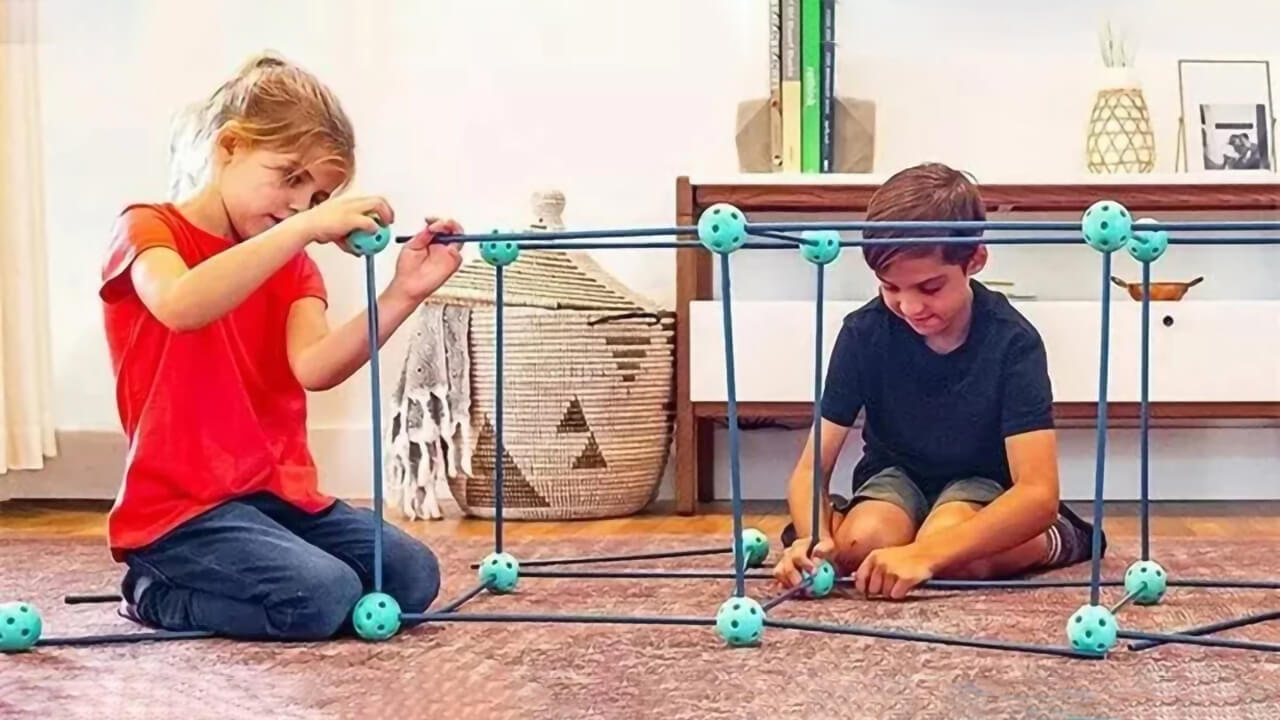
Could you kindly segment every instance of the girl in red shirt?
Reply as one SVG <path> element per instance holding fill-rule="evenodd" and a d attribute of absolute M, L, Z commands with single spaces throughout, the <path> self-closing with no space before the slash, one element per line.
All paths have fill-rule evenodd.
<path fill-rule="evenodd" d="M 355 602 L 372 587 L 374 514 L 321 494 L 306 434 L 306 392 L 334 388 L 368 360 L 367 318 L 364 313 L 331 330 L 326 320 L 326 285 L 306 249 L 310 244 L 340 244 L 351 232 L 393 222 L 393 210 L 379 197 L 333 197 L 354 174 L 354 132 L 336 97 L 311 74 L 277 57 L 255 58 L 190 114 L 181 137 L 195 166 L 179 169 L 178 183 L 190 191 L 179 203 L 129 205 L 116 222 L 100 289 L 120 417 L 129 445 L 123 482 L 108 521 L 112 556 L 127 565 L 123 588 L 125 614 L 148 625 L 177 630 L 206 630 L 229 636 L 302 640 L 328 638 L 344 628 Z M 379 345 L 459 267 L 458 247 L 432 242 L 439 233 L 462 231 L 454 221 L 428 220 L 427 226 L 401 249 L 393 278 L 379 296 Z M 424 611 L 439 589 L 438 561 L 425 545 L 389 524 L 384 527 L 384 588 L 408 612 Z"/>

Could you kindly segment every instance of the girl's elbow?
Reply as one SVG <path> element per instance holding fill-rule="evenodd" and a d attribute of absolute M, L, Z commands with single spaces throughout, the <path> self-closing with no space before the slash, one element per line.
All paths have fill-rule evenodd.
<path fill-rule="evenodd" d="M 303 389 L 309 392 L 323 392 L 333 389 L 338 383 L 331 378 L 323 376 L 317 373 L 308 371 L 304 369 L 297 369 L 294 373 L 296 378 Z"/>
<path fill-rule="evenodd" d="M 151 309 L 152 315 L 169 330 L 176 333 L 194 332 L 203 328 L 209 324 L 210 320 L 191 307 L 175 302 L 161 302 Z"/>
<path fill-rule="evenodd" d="M 331 373 L 322 372 L 304 357 L 291 364 L 295 378 L 304 389 L 309 392 L 322 392 L 330 390 L 337 386 L 342 381 Z"/>

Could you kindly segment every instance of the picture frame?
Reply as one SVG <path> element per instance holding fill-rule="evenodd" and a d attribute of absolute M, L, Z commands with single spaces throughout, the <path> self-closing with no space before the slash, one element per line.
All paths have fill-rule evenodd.
<path fill-rule="evenodd" d="M 1175 172 L 1276 172 L 1276 120 L 1273 104 L 1270 63 L 1266 60 L 1200 59 L 1179 59 L 1178 66 L 1179 107 L 1178 137 Z"/>

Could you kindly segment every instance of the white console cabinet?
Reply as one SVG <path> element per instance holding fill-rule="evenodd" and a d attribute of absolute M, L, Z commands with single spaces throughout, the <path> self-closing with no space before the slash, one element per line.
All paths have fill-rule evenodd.
<path fill-rule="evenodd" d="M 1229 403 L 1280 402 L 1280 301 L 1181 301 L 1151 303 L 1150 393 L 1152 402 L 1185 403 Z M 746 403 L 805 403 L 813 400 L 814 302 L 797 301 L 746 301 L 732 303 L 737 400 Z M 1039 331 L 1046 346 L 1055 400 L 1062 403 L 1097 402 L 1101 303 L 1086 301 L 1026 301 L 1013 304 Z M 722 309 L 719 299 L 690 302 L 690 399 L 694 402 L 727 402 Z M 1141 304 L 1124 297 L 1111 303 L 1108 396 L 1111 402 L 1137 402 L 1140 398 L 1140 370 Z M 824 304 L 823 368 L 844 317 L 864 303 L 841 301 Z"/>

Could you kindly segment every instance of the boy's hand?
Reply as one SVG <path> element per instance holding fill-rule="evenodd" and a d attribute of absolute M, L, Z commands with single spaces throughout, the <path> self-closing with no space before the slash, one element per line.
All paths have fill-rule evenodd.
<path fill-rule="evenodd" d="M 902 546 L 877 549 L 868 554 L 857 571 L 855 585 L 857 591 L 868 597 L 885 597 L 900 601 L 914 588 L 932 578 L 938 570 L 939 560 L 935 554 L 917 543 Z"/>
<path fill-rule="evenodd" d="M 437 242 L 436 236 L 440 234 L 462 234 L 462 228 L 455 220 L 427 218 L 427 227 L 406 243 L 400 252 L 391 286 L 409 298 L 415 303 L 419 303 L 434 292 L 449 279 L 461 264 L 460 244 Z"/>
<path fill-rule="evenodd" d="M 833 554 L 835 547 L 831 538 L 823 538 L 819 540 L 813 551 L 812 556 L 808 553 L 811 538 L 807 537 L 796 538 L 793 543 L 784 553 L 774 569 L 774 578 L 785 588 L 791 588 L 803 582 L 802 571 L 811 572 L 815 569 L 815 560 L 828 558 Z"/>
<path fill-rule="evenodd" d="M 321 243 L 337 243 L 341 246 L 345 246 L 344 240 L 354 231 L 363 230 L 373 233 L 379 229 L 379 225 L 390 225 L 394 220 L 394 213 L 384 198 L 376 196 L 354 196 L 331 198 L 289 219 L 299 224 L 309 241 Z"/>

